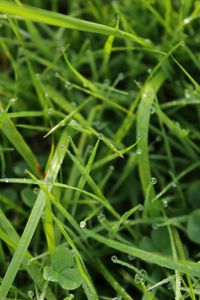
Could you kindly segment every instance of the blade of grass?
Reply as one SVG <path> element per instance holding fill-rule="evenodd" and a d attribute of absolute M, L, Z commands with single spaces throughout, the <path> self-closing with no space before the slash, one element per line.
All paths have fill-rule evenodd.
<path fill-rule="evenodd" d="M 104 25 L 83 20 L 63 15 L 62 14 L 38 8 L 25 5 L 19 6 L 10 2 L 5 1 L 1 0 L 0 5 L 0 12 L 14 16 L 19 16 L 25 19 L 30 21 L 44 23 L 50 25 L 72 29 L 80 30 L 83 31 L 96 33 L 106 35 L 112 35 L 116 37 L 122 38 L 126 38 L 130 39 L 139 44 L 145 46 L 149 46 L 150 42 L 134 34 L 129 33 L 121 30 Z"/>
<path fill-rule="evenodd" d="M 4 116 L 4 110 L 0 102 L 0 118 L 1 120 L 1 115 L 2 113 L 4 119 L 1 124 L 0 128 L 5 135 L 11 143 L 28 164 L 35 174 L 41 177 L 41 170 L 40 165 L 32 151 L 22 136 L 16 128 L 16 127 L 12 121 L 8 118 L 6 114 Z"/>
<path fill-rule="evenodd" d="M 16 250 L 5 275 L 2 281 L 0 289 L 0 299 L 5 300 L 14 280 L 17 273 L 23 260 L 25 254 L 33 236 L 37 226 L 39 222 L 45 206 L 45 194 L 41 189 L 37 198 L 26 225 L 23 233 L 17 246 Z M 66 153 L 66 148 L 61 149 L 61 145 L 66 144 L 66 131 L 64 131 L 61 137 L 53 158 L 50 166 L 45 178 L 47 180 L 51 179 L 53 183 L 56 178 L 61 166 L 61 165 Z M 49 185 L 47 190 L 51 191 L 53 185 Z"/>
<path fill-rule="evenodd" d="M 199 277 L 200 275 L 200 271 L 199 264 L 185 260 L 186 261 L 180 260 L 175 260 L 170 257 L 165 256 L 158 253 L 154 253 L 142 250 L 138 248 L 121 243 L 104 237 L 99 234 L 97 234 L 92 231 L 88 229 L 84 229 L 85 234 L 89 237 L 111 248 L 123 253 L 129 254 L 142 260 L 173 270 L 177 270 L 182 273 L 187 274 L 187 273 L 191 275 L 191 276 L 195 276 Z"/>

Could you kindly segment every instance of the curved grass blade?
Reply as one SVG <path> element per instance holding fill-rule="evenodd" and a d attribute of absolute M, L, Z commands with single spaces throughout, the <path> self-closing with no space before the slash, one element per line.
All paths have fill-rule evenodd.
<path fill-rule="evenodd" d="M 25 19 L 30 21 L 44 23 L 50 25 L 72 29 L 80 30 L 83 31 L 96 33 L 106 35 L 112 35 L 116 37 L 122 38 L 126 38 L 130 39 L 139 44 L 145 46 L 149 46 L 150 42 L 140 37 L 135 34 L 130 33 L 114 28 L 104 25 L 83 20 L 75 18 L 58 13 L 38 8 L 25 5 L 21 6 L 15 4 L 7 1 L 0 1 L 0 12 L 14 16 L 19 16 Z"/>

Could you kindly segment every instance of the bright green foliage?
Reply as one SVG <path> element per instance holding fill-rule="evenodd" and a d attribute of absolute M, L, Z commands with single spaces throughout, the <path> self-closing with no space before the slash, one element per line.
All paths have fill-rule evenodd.
<path fill-rule="evenodd" d="M 0 300 L 13 299 L 60 300 L 114 300 L 150 299 L 155 300 L 188 299 L 197 300 L 199 296 L 200 269 L 199 264 L 200 200 L 199 161 L 200 151 L 200 83 L 199 79 L 200 63 L 199 47 L 200 43 L 199 27 L 200 9 L 199 1 L 185 0 L 164 1 L 138 0 L 111 1 L 95 0 L 53 0 L 49 1 L 35 0 L 0 0 Z"/>
<path fill-rule="evenodd" d="M 58 282 L 64 289 L 71 290 L 78 288 L 81 284 L 82 283 L 82 279 L 78 270 L 74 266 L 74 259 L 72 254 L 70 250 L 66 248 L 62 247 L 61 248 L 57 248 L 54 254 L 52 255 L 51 260 L 51 266 L 46 266 L 44 269 L 43 275 L 44 279 L 53 282 Z"/>

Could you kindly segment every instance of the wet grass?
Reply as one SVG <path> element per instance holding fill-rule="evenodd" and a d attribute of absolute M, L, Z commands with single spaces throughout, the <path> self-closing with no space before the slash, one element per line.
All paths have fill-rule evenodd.
<path fill-rule="evenodd" d="M 182 1 L 114 1 L 109 3 L 97 0 L 62 1 L 54 0 L 44 3 L 40 0 L 24 1 L 2 1 L 0 5 L 0 170 L 0 299 L 66 299 L 100 299 L 104 300 L 113 299 L 164 299 L 199 299 L 200 274 L 199 259 L 200 202 L 199 159 L 200 88 L 199 83 L 200 58 L 199 53 L 199 27 L 200 5 L 192 0 Z"/>

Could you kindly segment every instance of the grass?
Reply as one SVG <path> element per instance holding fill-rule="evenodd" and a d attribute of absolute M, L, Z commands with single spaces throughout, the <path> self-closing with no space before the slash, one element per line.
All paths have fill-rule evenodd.
<path fill-rule="evenodd" d="M 47 2 L 39 0 L 21 1 L 2 1 L 0 7 L 0 184 L 0 299 L 70 300 L 75 299 L 104 300 L 135 299 L 150 300 L 156 299 L 197 300 L 200 296 L 199 238 L 200 222 L 199 140 L 200 102 L 199 72 L 200 68 L 199 45 L 199 29 L 200 6 L 197 1 L 162 1 L 134 0 L 106 2 L 102 0 L 64 1 L 54 0 Z"/>

